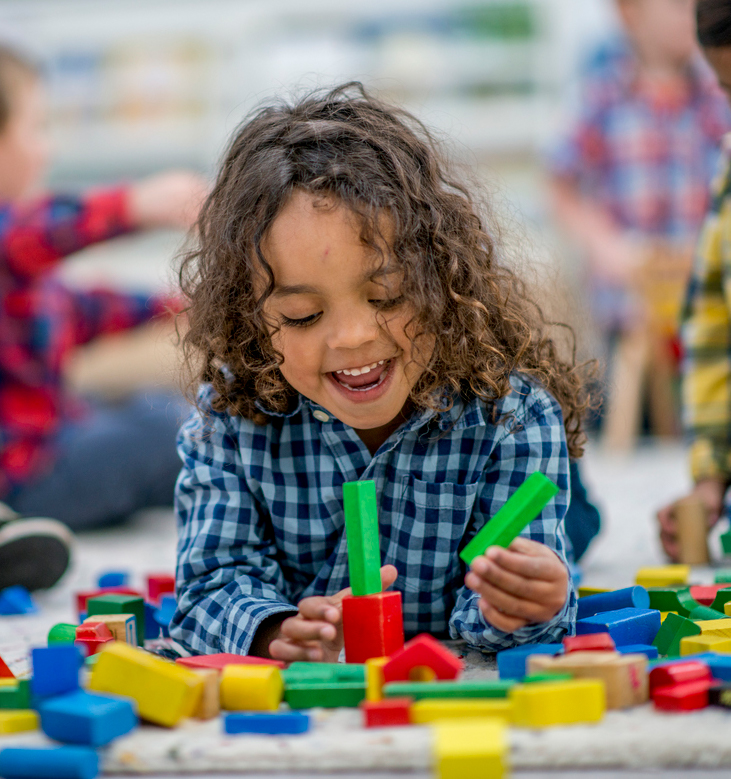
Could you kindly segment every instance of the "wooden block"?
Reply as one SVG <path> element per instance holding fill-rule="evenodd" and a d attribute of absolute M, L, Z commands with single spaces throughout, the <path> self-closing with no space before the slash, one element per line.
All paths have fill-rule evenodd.
<path fill-rule="evenodd" d="M 731 554 L 731 531 L 726 531 L 728 532 L 723 533 L 719 538 L 724 555 L 728 555 Z"/>
<path fill-rule="evenodd" d="M 657 689 L 701 680 L 708 680 L 712 679 L 712 673 L 708 665 L 702 662 L 694 660 L 688 660 L 659 666 L 651 669 L 649 675 L 649 691 L 651 698 Z"/>
<path fill-rule="evenodd" d="M 525 644 L 497 652 L 497 664 L 500 679 L 511 679 L 520 680 L 527 674 L 527 660 L 530 655 L 537 654 L 545 654 L 554 656 L 563 652 L 563 643 L 543 644 Z"/>
<path fill-rule="evenodd" d="M 496 718 L 455 722 L 440 722 L 435 725 L 434 746 L 437 779 L 475 779 L 479 777 L 490 777 L 490 779 L 501 779 L 508 771 L 508 745 L 505 724 Z"/>
<path fill-rule="evenodd" d="M 39 720 L 38 713 L 33 710 L 25 709 L 27 710 L 6 710 L 0 711 L 0 734 L 8 734 L 28 731 L 37 730 L 39 726 Z"/>
<path fill-rule="evenodd" d="M 106 624 L 115 640 L 132 645 L 138 645 L 136 631 L 136 620 L 134 614 L 110 614 L 108 615 L 96 614 L 86 618 L 83 624 L 99 622 Z"/>
<path fill-rule="evenodd" d="M 651 644 L 661 628 L 660 614 L 657 610 L 647 609 L 624 608 L 614 611 L 600 613 L 577 621 L 576 626 L 576 635 L 582 635 L 600 632 L 608 632 L 617 647 L 627 644 Z"/>
<path fill-rule="evenodd" d="M 476 534 L 460 553 L 460 558 L 469 566 L 476 556 L 483 554 L 491 546 L 508 547 L 526 526 L 537 517 L 553 497 L 558 494 L 558 488 L 550 479 L 540 472 L 534 472 L 520 485 L 505 503 Z"/>
<path fill-rule="evenodd" d="M 577 592 L 579 599 L 592 596 L 598 594 L 611 592 L 611 590 L 607 588 L 603 588 L 580 586 Z"/>
<path fill-rule="evenodd" d="M 538 673 L 527 674 L 522 680 L 523 684 L 539 683 L 555 681 L 569 681 L 573 679 L 573 674 L 569 673 L 549 672 L 536 672 Z"/>
<path fill-rule="evenodd" d="M 726 637 L 731 637 L 731 618 L 722 618 L 718 619 L 695 620 L 695 624 L 701 629 L 701 635 L 712 635 Z"/>
<path fill-rule="evenodd" d="M 193 670 L 211 668 L 221 672 L 227 665 L 269 665 L 284 669 L 286 663 L 273 659 L 239 655 L 228 653 L 218 653 L 216 654 L 177 658 L 176 663 Z"/>
<path fill-rule="evenodd" d="M 202 668 L 198 669 L 190 669 L 203 680 L 203 687 L 200 699 L 198 704 L 192 715 L 195 719 L 204 720 L 210 720 L 220 715 L 220 707 L 219 670 L 210 668 Z"/>
<path fill-rule="evenodd" d="M 165 594 L 174 594 L 175 590 L 175 576 L 172 574 L 153 574 L 147 576 L 147 592 L 148 600 L 155 604 L 159 604 L 161 596 Z"/>
<path fill-rule="evenodd" d="M 88 689 L 130 697 L 136 700 L 140 717 L 156 724 L 172 727 L 178 724 L 183 718 L 191 716 L 197 707 L 203 690 L 203 681 L 194 672 L 134 647 L 118 642 L 112 642 L 101 651 L 91 672 Z"/>
<path fill-rule="evenodd" d="M 57 623 L 50 628 L 47 637 L 47 643 L 49 646 L 55 644 L 73 644 L 76 638 L 76 631 L 77 625 L 69 623 Z"/>
<path fill-rule="evenodd" d="M 382 588 L 380 572 L 380 547 L 375 484 L 372 480 L 360 482 L 346 482 L 343 486 L 343 496 L 347 543 L 349 572 L 351 589 L 354 596 L 370 595 L 381 592 Z"/>
<path fill-rule="evenodd" d="M 281 702 L 283 697 L 284 685 L 281 672 L 277 667 L 269 665 L 228 665 L 223 668 L 220 680 L 220 707 L 227 710 L 244 710 L 259 711 L 276 710 Z"/>
<path fill-rule="evenodd" d="M 287 683 L 284 693 L 284 701 L 293 709 L 300 709 L 316 707 L 328 708 L 347 707 L 353 708 L 358 707 L 365 698 L 365 683 L 352 682 L 329 682 Z"/>
<path fill-rule="evenodd" d="M 694 565 L 704 565 L 709 562 L 708 545 L 707 546 L 708 525 L 707 512 L 704 505 L 697 497 L 691 496 L 679 500 L 674 503 L 672 510 L 676 523 L 679 548 L 679 563 Z"/>
<path fill-rule="evenodd" d="M 433 678 L 441 680 L 450 680 L 458 678 L 462 671 L 463 665 L 462 661 L 453 654 L 438 641 L 428 634 L 421 634 L 408 642 L 398 651 L 393 654 L 390 659 L 382 668 L 385 682 L 412 681 L 419 679 L 427 681 L 420 673 L 420 669 L 427 668 L 433 673 Z"/>
<path fill-rule="evenodd" d="M 675 612 L 685 617 L 689 616 L 690 612 L 700 604 L 692 597 L 689 587 L 681 585 L 675 585 L 666 587 L 651 587 L 647 589 L 650 602 L 649 608 L 658 610 L 662 612 Z"/>
<path fill-rule="evenodd" d="M 731 653 L 731 638 L 713 635 L 702 634 L 699 636 L 691 636 L 681 639 L 680 646 L 680 652 L 681 656 L 691 655 L 706 652 Z"/>
<path fill-rule="evenodd" d="M 649 595 L 645 587 L 635 586 L 613 591 L 580 597 L 578 602 L 577 619 L 582 619 L 599 613 L 626 608 L 635 608 L 646 609 L 651 608 Z"/>
<path fill-rule="evenodd" d="M 0 679 L 0 710 L 15 709 L 29 709 L 31 705 L 30 680 Z"/>
<path fill-rule="evenodd" d="M 606 696 L 604 683 L 596 679 L 579 679 L 568 682 L 551 682 L 539 684 L 517 685 L 509 693 L 514 706 L 513 723 L 519 727 L 545 727 L 568 724 L 597 722 L 601 720 L 606 708 Z"/>
<path fill-rule="evenodd" d="M 412 724 L 425 724 L 454 719 L 493 718 L 504 719 L 508 724 L 512 719 L 513 703 L 508 699 L 452 699 L 432 700 L 426 699 L 414 702 L 411 706 L 410 715 Z"/>
<path fill-rule="evenodd" d="M 691 620 L 674 613 L 670 612 L 662 623 L 660 629 L 652 643 L 658 650 L 661 655 L 674 656 L 679 656 L 680 652 L 680 640 L 686 636 L 701 635 L 701 629 L 697 623 Z"/>
<path fill-rule="evenodd" d="M 726 568 L 719 570 L 715 573 L 714 581 L 717 583 L 722 583 L 731 585 L 731 569 Z"/>
<path fill-rule="evenodd" d="M 98 614 L 106 615 L 113 614 L 133 614 L 136 620 L 137 646 L 143 646 L 145 635 L 145 606 L 144 601 L 141 597 L 124 594 L 111 593 L 99 596 L 91 597 L 86 601 L 87 617 L 94 616 Z"/>
<path fill-rule="evenodd" d="M 383 699 L 383 687 L 385 682 L 382 669 L 384 664 L 388 662 L 390 658 L 386 657 L 379 657 L 366 660 L 365 667 L 366 695 L 365 700 L 369 702 L 377 702 Z"/>
<path fill-rule="evenodd" d="M 719 612 L 709 607 L 700 605 L 692 610 L 689 615 L 690 619 L 696 622 L 705 621 L 713 621 L 726 619 L 724 612 Z"/>
<path fill-rule="evenodd" d="M 728 585 L 724 584 L 717 592 L 710 606 L 712 608 L 722 613 L 727 616 L 725 609 L 726 603 L 731 602 L 731 589 Z"/>
<path fill-rule="evenodd" d="M 363 663 L 367 660 L 374 657 L 390 656 L 402 649 L 404 645 L 402 606 L 402 597 L 400 591 L 389 591 L 363 596 L 345 596 L 342 600 L 342 620 L 346 662 L 351 663 Z"/>
<path fill-rule="evenodd" d="M 462 681 L 406 682 L 396 682 L 388 683 L 383 687 L 384 698 L 409 696 L 416 700 L 450 698 L 462 699 L 467 698 L 506 698 L 510 690 L 516 684 L 511 680 L 468 680 Z"/>
<path fill-rule="evenodd" d="M 729 603 L 724 604 L 724 613 L 725 613 L 727 617 L 731 617 L 731 602 Z"/>
<path fill-rule="evenodd" d="M 643 655 L 621 655 L 615 652 L 590 651 L 588 652 L 575 652 L 554 658 L 536 655 L 529 659 L 529 670 L 534 673 L 550 671 L 571 673 L 574 678 L 585 679 L 599 679 L 604 683 L 606 690 L 606 709 L 622 709 L 642 704 L 648 700 L 648 684 L 647 657 Z"/>
<path fill-rule="evenodd" d="M 75 593 L 76 608 L 79 615 L 86 612 L 88 600 L 93 597 L 99 597 L 104 595 L 113 594 L 142 597 L 142 594 L 136 590 L 126 587 L 106 587 L 88 591 L 79 592 Z"/>
<path fill-rule="evenodd" d="M 728 584 L 714 584 L 712 585 L 693 585 L 689 587 L 689 591 L 694 600 L 700 605 L 714 608 L 713 603 L 718 593 L 727 589 L 730 597 L 722 599 L 723 603 L 731 598 L 731 590 Z M 723 611 L 722 605 L 718 610 Z"/>
<path fill-rule="evenodd" d="M 310 727 L 310 716 L 297 712 L 260 712 L 256 713 L 242 712 L 234 712 L 226 715 L 224 719 L 224 729 L 226 733 L 231 734 L 249 733 L 275 735 L 293 735 L 307 732 Z"/>
<path fill-rule="evenodd" d="M 616 650 L 616 646 L 609 633 L 596 633 L 574 636 L 568 636 L 563 639 L 564 652 L 567 653 L 589 651 L 612 651 Z"/>
<path fill-rule="evenodd" d="M 720 682 L 711 684 L 708 690 L 708 704 L 714 706 L 722 707 L 727 709 L 731 708 L 731 684 L 724 682 Z"/>
<path fill-rule="evenodd" d="M 392 698 L 375 702 L 365 700 L 361 702 L 360 707 L 364 712 L 364 727 L 379 727 L 411 725 L 409 710 L 414 699 L 406 697 L 401 698 Z"/>
<path fill-rule="evenodd" d="M 689 711 L 701 709 L 707 707 L 709 703 L 709 689 L 711 685 L 710 680 L 698 680 L 676 685 L 659 688 L 654 691 L 652 698 L 656 708 L 665 711 Z"/>
<path fill-rule="evenodd" d="M 338 683 L 342 682 L 357 683 L 365 688 L 366 674 L 366 668 L 364 664 L 355 664 L 296 661 L 291 663 L 287 669 L 281 672 L 286 686 L 293 684 L 303 684 Z"/>
<path fill-rule="evenodd" d="M 4 660 L 0 656 L 0 679 L 10 679 L 14 681 L 15 677 L 11 670 L 7 665 Z"/>
<path fill-rule="evenodd" d="M 77 627 L 75 645 L 83 648 L 87 656 L 95 654 L 106 644 L 115 640 L 108 626 L 104 622 L 88 621 Z"/>
<path fill-rule="evenodd" d="M 690 575 L 690 566 L 685 564 L 670 565 L 655 567 L 647 567 L 639 569 L 636 574 L 636 584 L 647 588 L 656 587 L 667 587 L 673 585 L 687 585 Z"/>

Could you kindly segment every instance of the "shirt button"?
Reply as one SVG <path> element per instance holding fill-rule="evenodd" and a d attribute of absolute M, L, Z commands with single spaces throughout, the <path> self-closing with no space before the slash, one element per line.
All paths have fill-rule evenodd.
<path fill-rule="evenodd" d="M 329 415 L 321 410 L 318 409 L 313 411 L 313 416 L 319 421 L 324 423 L 329 421 Z"/>

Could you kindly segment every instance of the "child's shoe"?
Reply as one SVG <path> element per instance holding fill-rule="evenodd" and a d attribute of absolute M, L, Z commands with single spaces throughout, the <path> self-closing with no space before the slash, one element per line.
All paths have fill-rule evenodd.
<path fill-rule="evenodd" d="M 61 522 L 48 518 L 24 518 L 14 513 L 4 504 L 0 503 L 0 590 L 15 585 L 20 585 L 31 591 L 48 588 L 55 584 L 67 569 L 69 563 L 73 538 L 71 531 Z"/>

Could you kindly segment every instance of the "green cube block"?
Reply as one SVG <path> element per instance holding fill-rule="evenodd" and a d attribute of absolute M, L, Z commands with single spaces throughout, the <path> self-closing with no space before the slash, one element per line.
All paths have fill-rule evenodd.
<path fill-rule="evenodd" d="M 501 508 L 460 552 L 461 559 L 469 566 L 477 555 L 483 554 L 491 546 L 508 547 L 524 528 L 539 515 L 542 510 L 558 492 L 558 488 L 553 482 L 540 472 L 534 472 L 514 493 Z"/>
<path fill-rule="evenodd" d="M 731 569 L 722 569 L 717 571 L 715 575 L 715 584 L 727 583 L 731 584 Z"/>
<path fill-rule="evenodd" d="M 731 601 L 731 588 L 718 590 L 710 607 L 721 613 L 726 617 L 724 607 L 727 602 Z"/>
<path fill-rule="evenodd" d="M 728 531 L 720 536 L 720 540 L 723 552 L 726 556 L 731 554 L 731 531 Z"/>
<path fill-rule="evenodd" d="M 679 586 L 655 587 L 648 587 L 647 591 L 650 598 L 650 604 L 649 608 L 664 612 L 676 612 L 682 616 L 687 617 L 693 610 L 701 605 L 691 597 L 689 586 L 677 585 Z"/>
<path fill-rule="evenodd" d="M 317 683 L 312 680 L 306 683 L 287 684 L 284 693 L 284 701 L 293 709 L 303 709 L 317 707 L 330 708 L 345 707 L 356 708 L 365 698 L 365 684 L 361 682 L 323 682 Z"/>
<path fill-rule="evenodd" d="M 411 697 L 417 700 L 427 699 L 462 698 L 503 698 L 507 697 L 509 690 L 516 682 L 512 680 L 468 680 L 462 681 L 406 682 L 394 682 L 384 685 L 383 692 L 385 697 Z"/>
<path fill-rule="evenodd" d="M 143 597 L 109 593 L 89 598 L 87 602 L 87 616 L 115 614 L 133 614 L 136 622 L 137 642 L 139 646 L 144 646 L 145 626 L 145 609 Z"/>
<path fill-rule="evenodd" d="M 711 607 L 700 605 L 691 612 L 688 618 L 694 621 L 709 620 L 726 619 L 727 617 L 723 611 L 719 612 Z"/>
<path fill-rule="evenodd" d="M 76 637 L 76 631 L 77 625 L 66 623 L 58 623 L 50 628 L 47 638 L 48 645 L 61 644 L 74 644 Z"/>
<path fill-rule="evenodd" d="M 30 684 L 29 680 L 18 680 L 17 685 L 7 686 L 0 686 L 0 710 L 13 709 L 27 709 L 31 708 L 31 703 Z"/>
<path fill-rule="evenodd" d="M 343 495 L 347 542 L 350 583 L 353 595 L 360 596 L 382 592 L 379 532 L 375 486 L 374 481 L 347 482 L 343 486 Z"/>
<path fill-rule="evenodd" d="M 679 615 L 671 611 L 666 617 L 661 626 L 652 644 L 658 649 L 659 654 L 671 657 L 680 656 L 680 642 L 683 637 L 701 634 L 701 628 L 694 622 L 690 619 Z"/>

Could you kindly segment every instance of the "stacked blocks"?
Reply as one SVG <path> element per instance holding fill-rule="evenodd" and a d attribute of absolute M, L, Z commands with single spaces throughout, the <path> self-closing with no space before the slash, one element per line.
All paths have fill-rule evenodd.
<path fill-rule="evenodd" d="M 136 629 L 136 619 L 134 615 L 130 614 L 111 614 L 107 615 L 99 614 L 95 614 L 87 618 L 83 624 L 93 623 L 91 624 L 103 623 L 108 627 L 114 640 L 119 641 L 133 645 L 138 645 Z"/>
<path fill-rule="evenodd" d="M 362 665 L 331 663 L 302 663 L 294 662 L 283 674 L 285 685 L 284 699 L 292 709 L 301 709 L 316 706 L 331 708 L 343 706 L 348 707 L 357 707 L 366 697 L 366 667 Z"/>
<path fill-rule="evenodd" d="M 136 623 L 137 644 L 143 646 L 145 634 L 145 603 L 141 597 L 133 595 L 112 593 L 89 597 L 86 601 L 87 618 L 96 615 L 129 614 L 134 615 Z"/>
<path fill-rule="evenodd" d="M 115 640 L 111 630 L 104 622 L 95 622 L 93 616 L 81 625 L 77 627 L 75 645 L 85 648 L 86 656 L 96 654 L 105 644 Z"/>
<path fill-rule="evenodd" d="M 589 633 L 584 635 L 570 636 L 565 637 L 562 642 L 565 653 L 592 651 L 613 651 L 617 648 L 609 633 Z"/>
<path fill-rule="evenodd" d="M 0 710 L 25 710 L 30 708 L 31 702 L 30 680 L 8 680 L 4 679 L 0 681 Z"/>
<path fill-rule="evenodd" d="M 342 602 L 342 614 L 346 661 L 350 663 L 362 663 L 370 658 L 390 655 L 402 646 L 404 638 L 401 593 L 397 591 L 383 593 L 381 584 L 379 535 L 375 486 L 374 481 L 347 482 L 343 486 L 343 494 L 348 551 L 348 561 L 352 595 L 345 597 Z"/>
<path fill-rule="evenodd" d="M 687 636 L 701 635 L 701 629 L 698 624 L 687 618 L 673 612 L 670 612 L 662 623 L 660 629 L 652 643 L 658 650 L 660 654 L 670 656 L 679 656 L 680 652 L 680 643 L 683 638 Z"/>
<path fill-rule="evenodd" d="M 629 608 L 646 609 L 650 608 L 650 597 L 647 590 L 639 585 L 614 591 L 581 597 L 578 602 L 577 619 L 582 619 L 603 612 Z"/>

